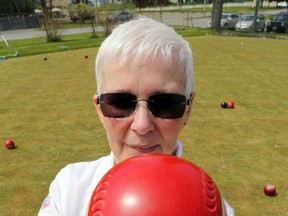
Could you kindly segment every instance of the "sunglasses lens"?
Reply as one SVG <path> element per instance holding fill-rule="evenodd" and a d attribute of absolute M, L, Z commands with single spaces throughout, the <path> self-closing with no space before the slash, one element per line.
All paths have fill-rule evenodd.
<path fill-rule="evenodd" d="M 153 115 L 160 118 L 167 119 L 175 119 L 180 118 L 183 116 L 186 106 L 186 98 L 184 95 L 176 94 L 170 94 L 164 93 L 162 94 L 158 94 L 150 96 L 148 100 L 147 100 L 149 108 Z M 100 103 L 101 111 L 105 117 L 116 118 L 124 118 L 130 116 L 134 111 L 136 107 L 137 102 L 137 98 L 135 95 L 123 93 L 108 93 L 100 95 L 99 99 Z"/>
<path fill-rule="evenodd" d="M 130 94 L 120 93 L 106 93 L 108 94 L 104 94 L 100 95 L 100 104 L 101 110 L 103 114 L 105 117 L 116 118 L 122 118 L 130 116 L 134 111 L 136 106 L 137 100 L 136 96 Z"/>
<path fill-rule="evenodd" d="M 186 98 L 184 95 L 176 94 L 168 94 L 164 93 L 166 94 L 161 94 L 153 95 L 149 97 L 149 107 L 154 116 L 157 117 L 165 119 L 173 119 L 180 118 L 183 116 L 186 106 Z"/>

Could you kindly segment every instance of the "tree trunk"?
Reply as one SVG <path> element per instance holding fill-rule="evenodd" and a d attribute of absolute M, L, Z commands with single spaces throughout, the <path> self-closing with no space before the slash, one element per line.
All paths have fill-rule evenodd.
<path fill-rule="evenodd" d="M 49 11 L 47 7 L 46 2 L 45 0 L 41 0 L 41 4 L 40 2 L 43 12 L 43 14 L 47 14 L 48 16 L 49 12 Z"/>
<path fill-rule="evenodd" d="M 215 0 L 213 1 L 212 18 L 211 23 L 211 27 L 216 30 L 220 30 L 221 28 L 221 20 L 223 5 L 223 0 Z"/>
<path fill-rule="evenodd" d="M 256 2 L 254 14 L 253 23 L 252 27 L 252 31 L 255 32 L 257 31 L 257 26 L 258 12 L 259 8 L 260 0 L 256 0 Z"/>
<path fill-rule="evenodd" d="M 53 9 L 52 0 L 50 0 L 49 3 L 49 10 L 51 14 L 52 12 L 52 7 Z"/>

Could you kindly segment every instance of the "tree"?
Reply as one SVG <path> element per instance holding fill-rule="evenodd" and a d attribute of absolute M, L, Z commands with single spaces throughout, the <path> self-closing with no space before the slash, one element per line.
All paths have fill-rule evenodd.
<path fill-rule="evenodd" d="M 94 25 L 95 15 L 95 9 L 91 3 L 87 0 L 72 0 L 73 5 L 74 4 L 70 10 L 69 9 L 70 14 L 75 14 L 78 19 L 79 17 L 81 24 L 85 23 L 85 20 L 89 20 L 91 24 L 92 30 L 92 38 L 96 37 L 96 33 Z"/>
<path fill-rule="evenodd" d="M 52 11 L 51 13 L 52 7 L 52 0 L 49 0 L 50 4 L 49 8 L 48 8 L 45 0 L 40 0 L 40 4 L 42 8 L 43 16 L 43 23 L 45 30 L 47 38 L 47 41 L 50 42 L 61 41 L 60 32 L 60 26 L 57 20 L 52 17 Z"/>
<path fill-rule="evenodd" d="M 214 0 L 213 3 L 212 13 L 211 26 L 213 28 L 216 30 L 220 30 L 221 26 L 221 19 L 223 7 L 223 0 Z"/>
<path fill-rule="evenodd" d="M 6 16 L 17 15 L 21 16 L 24 15 L 33 14 L 34 10 L 34 4 L 33 0 L 0 0 L 0 16 Z"/>
<path fill-rule="evenodd" d="M 50 9 L 50 12 L 48 8 L 45 0 L 41 0 L 38 2 L 42 8 L 43 14 L 50 15 L 51 11 Z"/>
<path fill-rule="evenodd" d="M 132 0 L 132 3 L 136 5 L 137 8 L 144 8 L 148 6 L 159 6 L 169 4 L 170 1 L 168 0 L 155 0 L 157 1 L 153 0 Z"/>
<path fill-rule="evenodd" d="M 75 4 L 69 9 L 69 11 L 70 13 L 74 15 L 75 15 L 76 18 L 79 19 L 82 24 L 85 23 L 85 20 L 94 20 L 95 14 L 94 7 L 89 6 L 86 4 L 82 2 L 79 3 Z"/>
<path fill-rule="evenodd" d="M 100 25 L 103 26 L 106 35 L 109 35 L 114 27 L 114 26 L 119 24 L 119 22 L 115 19 L 112 18 L 114 14 L 118 11 L 121 11 L 127 9 L 128 7 L 130 11 L 131 10 L 135 9 L 135 5 L 133 4 L 127 4 L 123 3 L 125 4 L 109 4 L 103 5 L 97 8 L 97 20 Z"/>

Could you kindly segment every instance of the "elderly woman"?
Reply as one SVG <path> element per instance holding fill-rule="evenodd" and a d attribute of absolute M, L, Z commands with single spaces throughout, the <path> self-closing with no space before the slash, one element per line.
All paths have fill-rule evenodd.
<path fill-rule="evenodd" d="M 190 117 L 194 95 L 193 86 L 193 70 L 192 53 L 188 43 L 171 28 L 151 19 L 143 17 L 118 26 L 104 42 L 99 49 L 96 60 L 97 95 L 94 96 L 94 102 L 99 117 L 106 131 L 109 145 L 112 153 L 95 161 L 78 163 L 69 165 L 60 171 L 50 186 L 49 193 L 42 205 L 38 215 L 55 215 L 80 216 L 86 214 L 92 192 L 100 180 L 114 165 L 134 156 L 153 153 L 174 155 L 180 157 L 182 153 L 182 146 L 178 139 L 179 133 Z M 233 209 L 224 201 L 228 215 L 233 215 Z"/>

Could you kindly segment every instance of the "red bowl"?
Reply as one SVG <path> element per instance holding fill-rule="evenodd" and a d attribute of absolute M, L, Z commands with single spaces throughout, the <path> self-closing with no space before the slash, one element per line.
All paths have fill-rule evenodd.
<path fill-rule="evenodd" d="M 169 216 L 182 215 L 180 216 L 222 215 L 222 200 L 218 189 L 216 185 L 206 172 L 197 166 L 183 159 L 174 156 L 153 154 L 154 155 L 144 155 L 131 158 L 117 165 L 105 174 L 96 187 L 92 195 L 88 212 L 88 216 L 94 216 L 98 215 L 107 216 L 139 216 L 143 215 L 156 216 L 162 215 Z"/>

